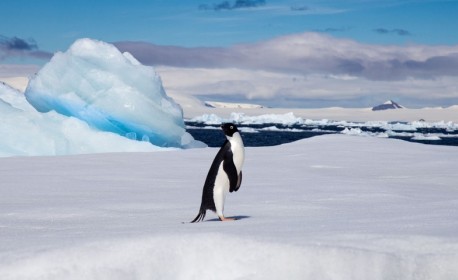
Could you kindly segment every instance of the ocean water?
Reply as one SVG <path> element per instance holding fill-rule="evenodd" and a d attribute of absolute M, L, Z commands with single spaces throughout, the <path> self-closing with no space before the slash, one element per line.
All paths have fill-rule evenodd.
<path fill-rule="evenodd" d="M 311 126 L 303 125 L 260 124 L 244 125 L 238 125 L 246 147 L 271 146 L 288 143 L 307 138 L 325 134 L 337 134 L 345 132 L 345 129 L 350 130 L 353 128 L 337 125 L 315 125 Z M 451 131 L 441 128 L 417 128 L 416 131 L 408 130 L 396 130 L 389 133 L 381 127 L 366 127 L 362 126 L 355 132 L 351 132 L 348 134 L 355 134 L 363 136 L 376 137 L 384 137 L 404 140 L 406 141 L 432 145 L 439 145 L 458 146 L 458 131 Z M 220 147 L 226 139 L 219 125 L 212 125 L 186 121 L 187 131 L 197 140 L 204 142 L 210 147 Z"/>

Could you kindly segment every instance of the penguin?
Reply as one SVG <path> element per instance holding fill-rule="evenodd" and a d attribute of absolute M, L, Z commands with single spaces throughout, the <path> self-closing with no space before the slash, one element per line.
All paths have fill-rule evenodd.
<path fill-rule="evenodd" d="M 245 154 L 243 141 L 237 127 L 232 123 L 225 123 L 220 126 L 227 138 L 215 157 L 211 165 L 203 187 L 202 199 L 199 212 L 195 219 L 191 223 L 203 221 L 207 210 L 211 210 L 215 212 L 221 221 L 235 220 L 232 218 L 226 218 L 223 213 L 225 200 L 227 193 L 236 191 L 240 188 L 242 180 L 242 167 L 244 162 Z"/>

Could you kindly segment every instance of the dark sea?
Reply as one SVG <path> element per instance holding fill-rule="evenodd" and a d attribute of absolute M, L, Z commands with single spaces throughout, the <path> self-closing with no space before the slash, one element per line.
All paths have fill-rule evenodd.
<path fill-rule="evenodd" d="M 263 124 L 237 124 L 240 131 L 246 147 L 273 146 L 288 143 L 302 139 L 327 134 L 339 134 L 353 128 L 337 125 L 287 125 L 268 123 Z M 346 133 L 349 134 L 358 134 L 375 137 L 384 137 L 431 145 L 439 145 L 458 146 L 458 130 L 451 131 L 444 128 L 418 128 L 414 131 L 410 130 L 397 130 L 388 132 L 384 129 L 380 127 L 371 127 L 359 126 L 356 133 Z M 226 139 L 218 124 L 213 125 L 196 122 L 191 122 L 187 121 L 186 124 L 188 132 L 197 140 L 204 142 L 210 147 L 220 147 Z"/>

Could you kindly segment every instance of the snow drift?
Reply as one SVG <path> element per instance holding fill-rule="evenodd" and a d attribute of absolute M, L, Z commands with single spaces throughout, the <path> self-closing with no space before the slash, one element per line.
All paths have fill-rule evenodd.
<path fill-rule="evenodd" d="M 452 265 L 458 261 L 456 254 L 409 254 L 404 256 L 386 252 L 344 247 L 324 246 L 317 244 L 305 246 L 297 246 L 268 242 L 262 242 L 249 238 L 244 238 L 223 234 L 207 234 L 179 235 L 171 233 L 170 236 L 142 237 L 135 239 L 123 239 L 84 244 L 63 249 L 43 252 L 36 256 L 30 256 L 9 265 L 3 266 L 0 274 L 3 280 L 36 279 L 56 280 L 67 279 L 113 280 L 136 279 L 140 280 L 163 279 L 173 279 L 182 280 L 195 279 L 208 280 L 219 279 L 223 280 L 244 279 L 266 280 L 273 279 L 311 280 L 322 279 L 349 280 L 386 279 L 420 280 L 425 279 L 453 279 L 458 269 Z M 433 245 L 439 245 L 436 240 L 423 239 L 410 242 L 396 241 L 400 244 L 410 246 L 415 245 L 422 246 L 426 243 Z"/>
<path fill-rule="evenodd" d="M 182 110 L 180 106 L 167 96 L 162 86 L 161 80 L 152 67 L 141 65 L 130 53 L 122 53 L 113 45 L 99 41 L 88 39 L 79 39 L 64 53 L 58 52 L 53 57 L 31 80 L 25 92 L 26 99 L 40 112 L 55 111 L 63 115 L 77 118 L 87 122 L 90 126 L 103 131 L 113 132 L 132 139 L 148 141 L 157 146 L 166 147 L 185 147 L 193 144 L 193 138 L 185 132 Z"/>

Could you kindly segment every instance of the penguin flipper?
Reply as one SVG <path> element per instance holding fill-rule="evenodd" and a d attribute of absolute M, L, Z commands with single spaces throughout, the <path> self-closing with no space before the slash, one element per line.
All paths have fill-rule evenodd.
<path fill-rule="evenodd" d="M 234 190 L 237 191 L 238 191 L 239 187 L 240 188 L 242 180 L 242 171 L 240 171 L 240 175 L 239 173 L 237 184 Z"/>
<path fill-rule="evenodd" d="M 224 171 L 227 173 L 229 181 L 230 189 L 230 193 L 239 188 L 238 187 L 239 177 L 237 173 L 237 170 L 233 161 L 233 155 L 231 151 L 230 150 L 226 152 L 226 155 L 224 159 L 223 166 Z"/>

